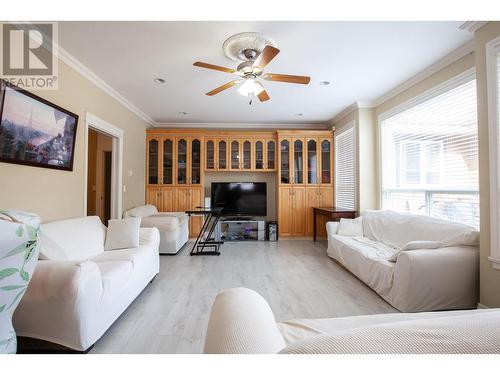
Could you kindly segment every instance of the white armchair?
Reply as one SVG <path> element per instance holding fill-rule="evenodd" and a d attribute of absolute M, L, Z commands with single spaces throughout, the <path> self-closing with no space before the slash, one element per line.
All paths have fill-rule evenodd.
<path fill-rule="evenodd" d="M 175 254 L 182 248 L 189 238 L 189 217 L 183 212 L 159 212 L 155 206 L 151 205 L 143 205 L 127 210 L 123 214 L 124 218 L 129 217 L 142 217 L 141 222 L 141 227 L 149 228 L 154 227 L 158 228 L 160 235 L 160 243 L 159 252 L 162 254 Z"/>

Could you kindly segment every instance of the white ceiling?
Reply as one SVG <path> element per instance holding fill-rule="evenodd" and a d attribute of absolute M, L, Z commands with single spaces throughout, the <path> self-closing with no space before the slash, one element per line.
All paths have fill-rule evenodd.
<path fill-rule="evenodd" d="M 216 123 L 325 123 L 355 101 L 371 102 L 473 38 L 472 33 L 458 28 L 463 22 L 60 22 L 59 27 L 59 43 L 67 51 L 133 104 L 157 122 Z M 308 86 L 263 81 L 271 100 L 264 103 L 256 102 L 249 107 L 248 101 L 233 88 L 212 97 L 203 94 L 234 79 L 235 75 L 194 67 L 192 62 L 199 61 L 235 68 L 237 63 L 224 57 L 221 44 L 231 35 L 247 31 L 263 32 L 275 40 L 281 52 L 267 67 L 266 72 L 312 76 Z M 157 77 L 165 78 L 166 84 L 158 85 L 152 81 Z M 330 86 L 320 86 L 319 81 L 331 81 Z M 178 112 L 189 112 L 185 116 Z"/>

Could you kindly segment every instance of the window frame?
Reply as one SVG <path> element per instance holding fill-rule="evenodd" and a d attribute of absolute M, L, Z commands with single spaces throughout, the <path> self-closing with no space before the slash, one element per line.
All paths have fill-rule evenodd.
<path fill-rule="evenodd" d="M 427 174 L 429 171 L 426 166 L 425 151 L 425 145 L 439 145 L 439 167 L 437 171 L 439 174 L 439 181 L 443 180 L 442 179 L 443 171 L 443 163 L 444 147 L 442 141 L 432 141 L 410 140 L 402 140 L 400 146 L 401 161 L 401 165 L 400 178 L 402 182 L 401 185 L 407 188 L 413 188 L 417 186 L 431 186 L 440 184 L 429 184 L 427 181 Z M 409 144 L 419 145 L 419 184 L 417 185 L 406 182 L 407 178 L 406 173 L 408 170 L 406 167 L 406 154 L 404 151 L 404 147 Z"/>
<path fill-rule="evenodd" d="M 500 149 L 498 145 L 500 131 L 500 110 L 498 102 L 498 93 L 500 81 L 500 71 L 498 71 L 497 55 L 500 54 L 500 36 L 486 43 L 485 47 L 486 63 L 487 91 L 488 115 L 489 167 L 489 187 L 490 233 L 490 254 L 488 258 L 494 268 L 500 271 L 500 233 L 492 229 L 498 227 L 499 221 L 499 214 L 498 206 L 500 202 L 496 193 L 500 187 L 499 174 L 499 153 Z"/>
<path fill-rule="evenodd" d="M 333 141 L 334 155 L 334 181 L 338 181 L 337 175 L 338 173 L 337 163 L 338 159 L 337 137 L 348 131 L 352 130 L 353 134 L 354 142 L 353 149 L 354 153 L 353 157 L 354 163 L 354 206 L 353 210 L 359 211 L 359 192 L 358 185 L 359 187 L 358 178 L 359 174 L 358 165 L 358 143 L 356 125 L 356 120 L 351 120 L 345 125 L 339 128 L 339 130 L 335 129 L 334 137 Z M 334 201 L 335 207 L 337 204 L 337 183 L 335 183 L 334 190 Z"/>
<path fill-rule="evenodd" d="M 382 160 L 382 122 L 387 119 L 432 99 L 471 81 L 476 79 L 476 71 L 475 67 L 472 67 L 459 74 L 417 95 L 406 101 L 396 105 L 381 113 L 377 117 L 377 155 L 378 159 L 377 163 L 378 185 L 378 205 L 379 209 L 382 209 L 383 199 L 383 188 L 384 184 Z M 499 260 L 499 267 L 500 265 L 500 258 Z"/>

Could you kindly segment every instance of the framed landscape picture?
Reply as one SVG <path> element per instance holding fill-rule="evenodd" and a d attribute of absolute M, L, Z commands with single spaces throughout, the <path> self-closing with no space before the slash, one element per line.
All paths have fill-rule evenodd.
<path fill-rule="evenodd" d="M 78 119 L 77 115 L 24 90 L 0 80 L 0 162 L 4 162 L 72 171 L 73 167 L 74 151 Z"/>

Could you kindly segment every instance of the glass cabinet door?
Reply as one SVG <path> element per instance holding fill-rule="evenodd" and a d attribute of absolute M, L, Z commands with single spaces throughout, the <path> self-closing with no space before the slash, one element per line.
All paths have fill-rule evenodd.
<path fill-rule="evenodd" d="M 191 143 L 191 179 L 190 184 L 201 184 L 201 141 L 197 139 L 193 139 Z"/>
<path fill-rule="evenodd" d="M 214 170 L 216 169 L 215 156 L 215 142 L 212 140 L 207 140 L 206 143 L 206 167 L 204 167 L 208 170 Z"/>
<path fill-rule="evenodd" d="M 268 141 L 267 144 L 267 164 L 266 168 L 271 170 L 276 168 L 275 161 L 275 141 Z"/>
<path fill-rule="evenodd" d="M 294 176 L 293 183 L 298 184 L 302 184 L 303 182 L 303 146 L 303 141 L 301 140 L 295 140 L 294 142 L 293 165 L 294 172 Z"/>
<path fill-rule="evenodd" d="M 218 169 L 221 170 L 226 170 L 227 168 L 227 142 L 224 140 L 219 140 L 218 145 Z"/>
<path fill-rule="evenodd" d="M 290 184 L 290 141 L 286 140 L 281 140 L 280 145 L 280 180 L 282 184 Z"/>
<path fill-rule="evenodd" d="M 243 152 L 243 169 L 248 170 L 250 170 L 252 165 L 252 159 L 251 155 L 252 153 L 251 146 L 251 142 L 249 141 L 244 141 L 243 144 L 242 148 Z"/>
<path fill-rule="evenodd" d="M 177 184 L 187 184 L 187 139 L 179 139 L 177 142 Z"/>
<path fill-rule="evenodd" d="M 239 141 L 235 140 L 231 141 L 231 148 L 230 152 L 231 158 L 231 169 L 240 169 L 239 149 Z"/>
<path fill-rule="evenodd" d="M 163 184 L 173 184 L 173 155 L 174 157 L 173 150 L 173 141 L 170 139 L 164 139 L 163 142 Z"/>
<path fill-rule="evenodd" d="M 159 143 L 157 139 L 150 139 L 148 143 L 148 184 L 159 184 L 159 174 L 158 176 L 159 168 Z"/>
<path fill-rule="evenodd" d="M 326 184 L 330 184 L 332 180 L 331 179 L 331 142 L 328 140 L 323 140 L 321 143 L 321 183 Z"/>
<path fill-rule="evenodd" d="M 317 157 L 317 142 L 314 140 L 308 140 L 307 143 L 307 184 L 316 184 L 318 183 L 317 179 L 318 175 L 317 166 L 318 162 Z"/>
<path fill-rule="evenodd" d="M 262 141 L 256 141 L 255 144 L 255 168 L 256 170 L 260 170 L 264 169 L 264 145 Z"/>

